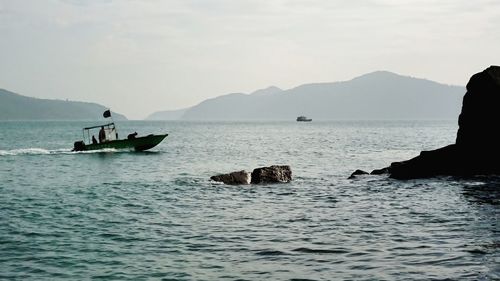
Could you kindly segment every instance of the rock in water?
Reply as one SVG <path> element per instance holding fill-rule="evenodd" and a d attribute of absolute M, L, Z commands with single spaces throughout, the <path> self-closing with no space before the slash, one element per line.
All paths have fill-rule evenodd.
<path fill-rule="evenodd" d="M 369 174 L 373 175 L 379 175 L 384 174 L 388 172 L 388 168 L 381 168 L 383 169 L 378 169 L 374 170 Z"/>
<path fill-rule="evenodd" d="M 442 175 L 468 176 L 473 175 L 483 175 L 500 174 L 500 148 L 497 129 L 500 123 L 500 66 L 491 66 L 485 70 L 472 76 L 467 86 L 467 91 L 464 97 L 462 109 L 459 119 L 459 129 L 457 134 L 456 143 L 431 151 L 422 151 L 419 156 L 406 161 L 392 163 L 389 167 L 385 168 L 392 178 L 402 179 L 421 178 Z"/>
<path fill-rule="evenodd" d="M 365 175 L 369 174 L 368 172 L 361 170 L 357 169 L 359 170 L 354 171 L 348 179 L 353 179 L 357 177 L 355 176 L 361 175 Z"/>
<path fill-rule="evenodd" d="M 466 167 L 462 167 L 463 163 L 463 159 L 461 159 L 460 152 L 456 150 L 456 145 L 452 145 L 454 144 L 431 151 L 422 151 L 419 156 L 409 160 L 401 162 L 394 162 L 386 169 L 392 178 L 400 179 L 423 178 L 441 175 L 466 175 L 467 171 Z M 469 174 L 473 174 L 471 171 Z"/>
<path fill-rule="evenodd" d="M 272 165 L 274 166 L 267 167 L 257 168 L 253 170 L 251 177 L 251 184 L 272 183 L 279 183 L 290 182 L 292 179 L 292 172 L 290 166 L 286 165 Z"/>
<path fill-rule="evenodd" d="M 213 175 L 210 179 L 218 182 L 222 182 L 225 184 L 231 185 L 235 185 L 250 184 L 251 180 L 251 175 L 250 173 L 245 171 L 246 170 L 240 170 L 242 171 L 238 171 L 227 174 L 222 174 L 214 176 Z"/>

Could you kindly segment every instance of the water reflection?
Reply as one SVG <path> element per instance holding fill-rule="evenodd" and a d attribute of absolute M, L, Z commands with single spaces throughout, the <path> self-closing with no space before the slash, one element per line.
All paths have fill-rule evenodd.
<path fill-rule="evenodd" d="M 485 275 L 495 280 L 500 279 L 500 267 L 498 263 L 500 256 L 499 252 L 500 246 L 500 224 L 499 226 L 500 204 L 500 176 L 480 176 L 472 179 L 462 187 L 462 193 L 466 199 L 473 205 L 478 213 L 477 219 L 478 223 L 475 231 L 481 232 L 485 231 L 490 233 L 484 237 L 489 237 L 489 239 L 485 239 L 470 247 L 468 252 L 473 255 L 479 255 L 483 257 L 485 266 L 489 269 L 489 274 Z"/>
<path fill-rule="evenodd" d="M 475 177 L 472 182 L 467 183 L 463 187 L 463 195 L 470 201 L 474 203 L 484 204 L 488 204 L 496 206 L 500 205 L 500 176 L 482 176 L 480 177 Z"/>

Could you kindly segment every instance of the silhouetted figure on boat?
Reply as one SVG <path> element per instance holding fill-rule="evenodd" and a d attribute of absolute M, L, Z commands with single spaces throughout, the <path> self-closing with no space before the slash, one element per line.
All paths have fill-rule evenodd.
<path fill-rule="evenodd" d="M 106 138 L 104 127 L 105 126 L 102 126 L 99 132 L 99 143 L 101 143 L 105 142 Z"/>
<path fill-rule="evenodd" d="M 98 142 L 94 135 L 92 135 L 92 144 L 97 144 Z"/>
<path fill-rule="evenodd" d="M 136 132 L 129 134 L 127 137 L 127 139 L 135 139 L 137 135 L 137 132 Z"/>

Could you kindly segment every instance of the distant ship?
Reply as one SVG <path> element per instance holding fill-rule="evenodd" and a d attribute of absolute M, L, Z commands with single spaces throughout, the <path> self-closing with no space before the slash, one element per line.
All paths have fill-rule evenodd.
<path fill-rule="evenodd" d="M 305 116 L 300 116 L 298 117 L 297 117 L 296 121 L 299 122 L 309 122 L 313 120 L 309 118 L 308 118 Z"/>

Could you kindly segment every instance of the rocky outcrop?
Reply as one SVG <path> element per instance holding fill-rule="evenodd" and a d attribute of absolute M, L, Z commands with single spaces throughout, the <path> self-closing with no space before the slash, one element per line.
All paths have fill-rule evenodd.
<path fill-rule="evenodd" d="M 242 171 L 238 171 L 227 174 L 222 174 L 210 177 L 211 180 L 219 182 L 223 182 L 224 184 L 233 185 L 237 185 L 250 184 L 251 182 L 251 175 L 250 173 L 245 171 L 246 170 L 240 170 Z"/>
<path fill-rule="evenodd" d="M 354 171 L 350 176 L 348 179 L 352 179 L 356 177 L 357 176 L 361 175 L 365 175 L 369 174 L 368 172 L 361 170 L 357 169 L 359 170 Z"/>
<path fill-rule="evenodd" d="M 423 178 L 443 175 L 462 176 L 500 174 L 500 146 L 498 140 L 498 127 L 500 123 L 500 66 L 492 66 L 481 72 L 473 75 L 467 85 L 467 91 L 463 99 L 462 111 L 459 117 L 459 128 L 457 134 L 456 143 L 431 151 L 422 151 L 419 156 L 406 161 L 392 163 L 389 167 L 373 171 L 372 174 L 388 173 L 393 178 L 400 179 Z"/>
<path fill-rule="evenodd" d="M 292 172 L 290 166 L 286 165 L 272 165 L 274 166 L 267 167 L 257 168 L 253 170 L 252 175 L 251 184 L 273 183 L 284 183 L 292 181 Z"/>
<path fill-rule="evenodd" d="M 252 173 L 247 172 L 243 170 L 226 174 L 222 174 L 210 177 L 211 180 L 224 183 L 230 185 L 254 184 L 273 183 L 284 183 L 292 181 L 292 172 L 290 166 L 286 165 L 278 166 L 280 165 L 274 165 L 269 167 L 263 167 L 254 169 Z"/>
<path fill-rule="evenodd" d="M 480 73 L 473 75 L 467 85 L 467 92 L 463 99 L 462 111 L 459 117 L 459 127 L 456 140 L 456 144 L 460 146 L 462 150 L 470 150 L 478 148 L 488 147 L 496 150 L 500 149 L 498 141 L 498 128 L 500 124 L 500 66 L 492 66 Z"/>

